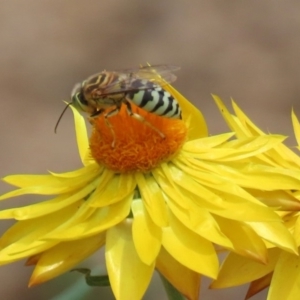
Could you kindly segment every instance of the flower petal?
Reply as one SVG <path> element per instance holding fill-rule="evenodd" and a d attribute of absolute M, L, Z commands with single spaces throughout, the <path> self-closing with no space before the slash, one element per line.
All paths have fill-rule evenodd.
<path fill-rule="evenodd" d="M 282 252 L 276 265 L 272 279 L 271 286 L 268 297 L 269 300 L 294 299 L 298 299 L 300 292 L 300 284 L 299 286 L 300 278 L 299 266 L 300 264 L 300 257 L 286 252 Z"/>
<path fill-rule="evenodd" d="M 182 148 L 185 151 L 190 152 L 194 154 L 196 154 L 212 150 L 212 148 L 217 147 L 228 141 L 229 139 L 233 137 L 235 133 L 233 132 L 229 132 L 231 133 L 226 133 L 213 136 L 205 137 L 189 141 L 184 144 Z"/>
<path fill-rule="evenodd" d="M 143 204 L 143 200 L 136 200 L 132 202 L 132 210 L 134 217 L 132 227 L 132 231 L 133 239 L 135 246 L 137 252 L 142 262 L 150 266 L 155 260 L 159 252 L 161 245 L 162 231 L 152 220 Z"/>
<path fill-rule="evenodd" d="M 59 244 L 44 252 L 39 256 L 36 266 L 30 280 L 29 285 L 30 287 L 44 282 L 58 276 L 67 271 L 83 260 L 89 256 L 104 245 L 105 239 L 105 233 L 103 233 L 98 235 L 90 237 L 86 239 L 79 240 L 68 242 L 59 243 Z"/>
<path fill-rule="evenodd" d="M 154 264 L 150 265 L 150 266 L 143 263 L 140 259 L 136 251 L 131 232 L 132 228 L 130 219 L 123 222 L 109 229 L 106 236 L 106 246 L 105 253 L 107 268 L 111 286 L 116 299 L 121 300 L 140 300 L 143 296 L 150 282 L 154 268 Z"/>
<path fill-rule="evenodd" d="M 195 300 L 199 299 L 199 294 L 201 279 L 201 275 L 195 272 L 181 264 L 176 260 L 162 247 L 156 262 L 156 269 L 183 295 L 190 300 Z"/>
<path fill-rule="evenodd" d="M 133 197 L 133 193 L 121 201 L 106 207 L 95 209 L 93 209 L 94 213 L 93 213 L 88 217 L 84 219 L 76 221 L 76 219 L 65 226 L 61 226 L 47 236 L 43 237 L 48 240 L 56 240 L 63 241 L 74 240 L 91 236 L 99 233 L 117 224 L 123 220 L 127 217 L 130 211 L 130 207 Z"/>
<path fill-rule="evenodd" d="M 251 258 L 257 261 L 262 263 L 266 263 L 267 259 L 267 251 L 266 247 L 264 243 L 257 233 L 246 224 L 243 222 L 239 222 L 231 220 L 216 216 L 215 218 L 218 222 L 223 233 L 229 238 L 233 245 L 234 252 L 246 257 Z"/>
<path fill-rule="evenodd" d="M 162 243 L 165 249 L 180 263 L 190 269 L 198 273 L 203 274 L 207 276 L 212 278 L 216 278 L 218 271 L 218 259 L 214 248 L 211 242 L 210 242 L 191 231 L 178 221 L 175 216 L 170 213 L 170 227 L 163 228 L 163 236 Z"/>
<path fill-rule="evenodd" d="M 299 247 L 300 245 L 300 222 L 299 211 L 295 216 L 296 220 L 295 221 L 294 227 L 294 231 L 293 235 L 297 246 Z"/>
<path fill-rule="evenodd" d="M 138 185 L 139 189 L 146 208 L 150 216 L 155 224 L 160 227 L 168 225 L 168 221 L 167 208 L 161 188 L 152 176 L 147 176 L 141 173 L 135 173 L 135 178 Z"/>
<path fill-rule="evenodd" d="M 60 194 L 70 192 L 74 192 L 75 189 L 81 188 L 88 184 L 99 176 L 99 168 L 94 164 L 88 167 L 75 171 L 79 175 L 75 177 L 67 177 L 69 178 L 58 177 L 55 175 L 20 175 L 6 176 L 3 180 L 11 184 L 22 187 L 20 189 L 14 190 L 5 194 L 0 197 L 0 201 L 1 200 L 26 194 L 34 194 L 47 195 Z"/>
<path fill-rule="evenodd" d="M 93 160 L 89 159 L 89 142 L 84 117 L 80 114 L 76 108 L 71 105 L 70 107 L 72 110 L 74 118 L 76 134 L 77 143 L 80 156 L 82 163 L 86 166 L 93 162 Z"/>
<path fill-rule="evenodd" d="M 234 102 L 232 103 L 236 116 L 231 115 L 219 97 L 213 96 L 225 120 L 232 131 L 236 132 L 238 138 L 241 138 L 255 136 L 261 136 L 266 135 L 263 131 L 258 128 Z M 299 169 L 300 165 L 300 157 L 294 153 L 295 152 L 290 149 L 281 143 L 275 148 L 261 156 L 258 156 L 259 160 L 266 162 L 267 164 L 276 166 L 280 165 L 284 167 L 289 168 Z M 293 123 L 297 124 L 296 120 L 292 117 Z"/>
<path fill-rule="evenodd" d="M 281 252 L 281 250 L 277 248 L 269 249 L 268 258 L 268 264 L 262 264 L 247 258 L 243 257 L 232 252 L 228 254 L 228 255 L 223 263 L 219 272 L 218 278 L 211 284 L 210 288 L 224 288 L 231 287 L 247 283 L 262 277 L 268 274 L 273 271 Z M 282 300 L 287 298 L 283 297 Z"/>
<path fill-rule="evenodd" d="M 300 209 L 300 202 L 296 195 L 297 194 L 290 191 L 280 190 L 269 191 L 254 189 L 247 189 L 248 192 L 253 196 L 266 205 L 270 207 L 276 208 L 276 210 L 285 211 L 299 211 Z"/>
<path fill-rule="evenodd" d="M 20 221 L 15 224 L 3 234 L 0 240 L 0 245 L 1 249 L 0 254 L 0 264 L 3 264 L 30 256 L 48 249 L 58 243 L 54 241 L 47 241 L 43 240 L 44 236 L 55 229 L 71 217 L 75 213 L 78 208 L 77 202 L 75 204 L 63 209 L 58 212 L 30 220 Z"/>
<path fill-rule="evenodd" d="M 96 179 L 77 192 L 63 194 L 53 199 L 46 201 L 18 208 L 14 208 L 0 211 L 0 219 L 6 219 L 13 218 L 17 220 L 26 220 L 35 218 L 49 214 L 60 210 L 82 199 L 94 190 L 99 183 L 99 179 Z"/>
<path fill-rule="evenodd" d="M 222 177 L 229 179 L 234 182 L 240 187 L 257 189 L 257 182 L 259 182 L 259 189 L 269 191 L 281 189 L 286 190 L 291 190 L 300 189 L 300 173 L 298 170 L 294 170 L 277 167 L 277 168 L 267 166 L 262 164 L 248 163 L 234 163 L 234 162 L 219 164 L 213 161 L 205 161 L 189 158 L 189 162 L 197 169 L 208 172 L 211 174 L 217 174 Z"/>
<path fill-rule="evenodd" d="M 284 250 L 294 254 L 298 254 L 298 250 L 295 242 L 292 235 L 290 233 L 283 223 L 275 222 L 269 222 L 271 223 L 263 222 L 247 222 L 248 225 L 260 236 L 272 244 Z"/>
<path fill-rule="evenodd" d="M 293 110 L 292 113 L 292 121 L 295 135 L 296 141 L 297 139 L 298 146 L 300 146 L 300 124 L 298 119 Z M 299 150 L 299 147 L 298 148 Z"/>
<path fill-rule="evenodd" d="M 102 172 L 103 167 L 99 166 L 98 164 L 94 163 L 92 165 L 78 169 L 74 171 L 62 173 L 56 173 L 50 172 L 50 175 L 33 175 L 27 174 L 23 175 L 12 175 L 4 177 L 3 180 L 7 183 L 15 186 L 21 188 L 29 187 L 34 186 L 40 186 L 44 185 L 47 186 L 61 182 L 63 180 L 60 178 L 66 178 L 83 177 L 89 174 L 98 174 Z"/>
<path fill-rule="evenodd" d="M 222 145 L 217 148 L 209 148 L 208 145 L 206 147 L 198 148 L 199 140 L 191 141 L 183 148 L 184 151 L 192 153 L 189 155 L 202 160 L 219 161 L 236 161 L 244 159 L 258 155 L 267 151 L 282 143 L 285 137 L 278 135 L 265 135 L 265 136 L 245 138 L 237 140 L 233 140 L 226 143 L 227 144 Z M 207 141 L 211 138 L 206 138 Z M 204 144 L 206 141 L 202 141 Z"/>
<path fill-rule="evenodd" d="M 186 227 L 197 234 L 210 241 L 217 244 L 227 248 L 233 249 L 233 246 L 231 242 L 222 232 L 218 224 L 214 218 L 204 207 L 200 207 L 190 202 L 190 208 L 187 210 L 181 208 L 170 198 L 168 198 L 168 206 L 172 212 L 183 225 L 184 223 Z"/>
<path fill-rule="evenodd" d="M 183 119 L 188 125 L 189 130 L 188 133 L 188 140 L 191 140 L 204 137 L 208 135 L 208 132 L 206 123 L 204 118 L 201 112 L 190 102 L 181 94 L 173 87 L 171 85 L 167 85 L 163 87 L 166 90 L 177 100 L 182 110 L 183 118 Z"/>
<path fill-rule="evenodd" d="M 97 189 L 93 194 L 89 200 L 91 207 L 104 207 L 112 204 L 122 200 L 130 195 L 136 187 L 136 183 L 132 174 L 115 174 L 110 170 L 108 175 L 99 185 Z"/>
<path fill-rule="evenodd" d="M 238 137 L 242 137 L 249 136 L 247 133 L 246 129 L 242 126 L 237 126 L 236 118 L 233 117 L 227 109 L 223 102 L 222 101 L 218 96 L 214 95 L 212 95 L 212 96 L 218 107 L 221 113 L 229 128 L 234 132 L 235 132 Z"/>
<path fill-rule="evenodd" d="M 170 163 L 168 164 L 162 164 L 161 169 L 156 169 L 153 173 L 164 190 L 169 197 L 175 199 L 192 199 L 198 206 L 203 207 L 210 212 L 227 218 L 245 221 L 280 221 L 280 218 L 274 212 L 237 186 L 235 194 L 226 191 L 226 190 L 218 192 L 214 173 L 211 174 L 203 172 L 202 177 L 206 177 L 205 181 L 208 182 L 212 178 L 210 185 L 215 185 L 215 189 L 211 187 L 207 188 L 194 180 L 193 176 L 190 176 Z M 220 176 L 218 181 L 225 181 Z M 229 185 L 229 181 L 227 181 L 225 187 Z M 246 200 L 242 197 L 247 195 Z M 164 180 L 167 176 L 168 181 Z M 243 192 L 242 196 L 238 195 Z M 239 209 L 236 209 L 238 204 Z M 249 198 L 252 201 L 248 201 Z M 187 206 L 187 200 L 185 200 Z"/>

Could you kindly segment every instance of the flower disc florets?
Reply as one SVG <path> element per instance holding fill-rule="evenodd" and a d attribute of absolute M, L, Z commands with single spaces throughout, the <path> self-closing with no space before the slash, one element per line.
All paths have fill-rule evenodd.
<path fill-rule="evenodd" d="M 177 119 L 172 119 L 156 115 L 145 111 L 137 107 L 132 105 L 132 110 L 143 117 L 143 118 L 156 129 L 152 128 L 145 123 L 139 121 L 130 116 L 123 106 L 120 112 L 116 115 L 107 119 L 111 125 L 111 128 L 106 124 L 104 115 L 91 120 L 93 127 L 92 135 L 90 139 L 91 156 L 99 163 L 112 170 L 123 173 L 123 172 L 140 171 L 145 172 L 150 170 L 173 157 L 181 147 L 186 138 L 187 130 L 184 121 Z M 164 136 L 163 138 L 159 133 L 160 131 Z"/>

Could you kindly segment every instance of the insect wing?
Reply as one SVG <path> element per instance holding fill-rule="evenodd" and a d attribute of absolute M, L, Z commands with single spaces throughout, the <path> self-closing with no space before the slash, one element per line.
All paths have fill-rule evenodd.
<path fill-rule="evenodd" d="M 130 78 L 139 79 L 143 79 L 151 81 L 161 85 L 166 85 L 166 84 L 174 82 L 177 77 L 172 73 L 177 71 L 181 68 L 180 67 L 172 65 L 165 64 L 161 64 L 159 65 L 152 65 L 142 66 L 138 68 L 126 69 L 113 71 L 118 74 L 128 74 L 129 79 Z"/>
<path fill-rule="evenodd" d="M 170 65 L 153 65 L 151 66 L 143 66 L 139 68 L 127 69 L 112 71 L 121 79 L 118 81 L 116 81 L 111 84 L 106 86 L 105 90 L 106 94 L 113 94 L 121 92 L 136 90 L 140 90 L 149 89 L 149 85 L 141 86 L 139 88 L 133 87 L 133 82 L 137 79 L 146 80 L 157 84 L 161 86 L 166 85 L 175 81 L 177 77 L 173 73 L 181 68 L 176 66 Z"/>
<path fill-rule="evenodd" d="M 168 65 L 154 65 L 152 66 L 147 66 L 141 67 L 139 72 L 138 72 L 137 76 L 140 76 L 140 78 L 149 80 L 150 81 L 161 85 L 165 85 L 173 82 L 178 78 L 172 73 L 178 71 L 180 68 L 178 66 Z"/>

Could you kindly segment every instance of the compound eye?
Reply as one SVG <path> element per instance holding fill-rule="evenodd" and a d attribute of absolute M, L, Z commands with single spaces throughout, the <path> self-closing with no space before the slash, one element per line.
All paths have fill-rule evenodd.
<path fill-rule="evenodd" d="M 88 104 L 88 103 L 85 99 L 82 93 L 81 92 L 77 92 L 79 93 L 74 94 L 72 98 L 72 102 L 75 103 L 81 104 L 85 106 L 89 105 Z"/>
<path fill-rule="evenodd" d="M 83 105 L 88 105 L 88 102 L 87 101 L 81 92 L 77 92 L 75 96 L 77 101 L 79 102 Z"/>

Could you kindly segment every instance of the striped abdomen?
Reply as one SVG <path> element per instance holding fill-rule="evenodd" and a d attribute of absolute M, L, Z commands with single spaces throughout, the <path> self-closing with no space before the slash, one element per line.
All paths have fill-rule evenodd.
<path fill-rule="evenodd" d="M 131 100 L 134 104 L 147 111 L 153 113 L 157 115 L 162 116 L 169 118 L 174 118 L 181 119 L 181 110 L 178 103 L 172 95 L 161 87 L 160 86 L 149 81 L 137 79 L 132 83 L 132 87 L 138 88 L 137 90 L 126 93 L 126 97 Z M 138 89 L 142 87 L 146 86 L 150 88 L 147 89 Z"/>

